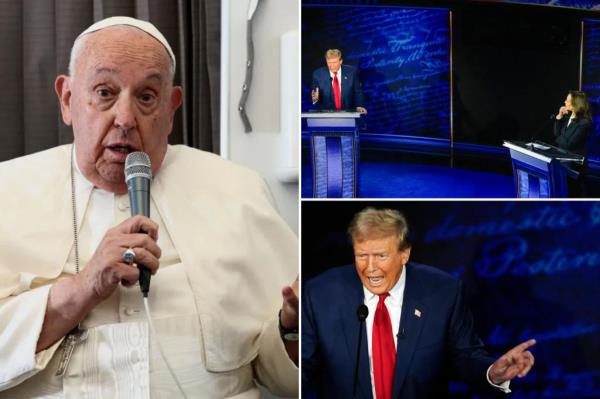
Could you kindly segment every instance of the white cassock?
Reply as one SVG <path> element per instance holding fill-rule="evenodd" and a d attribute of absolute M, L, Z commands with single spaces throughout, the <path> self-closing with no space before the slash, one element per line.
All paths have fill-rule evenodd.
<path fill-rule="evenodd" d="M 153 181 L 151 192 L 151 218 L 159 224 L 159 245 L 162 250 L 159 272 L 152 278 L 149 301 L 154 323 L 166 353 L 188 397 L 212 397 L 259 398 L 255 378 L 278 395 L 297 396 L 298 370 L 289 359 L 278 333 L 277 314 L 281 304 L 281 288 L 295 278 L 298 264 L 297 239 L 274 210 L 266 185 L 255 173 L 210 154 L 182 146 L 170 146 L 162 166 Z M 90 333 L 87 340 L 77 346 L 64 377 L 55 376 L 61 353 L 60 342 L 35 355 L 35 347 L 41 330 L 50 285 L 58 278 L 75 274 L 73 243 L 69 145 L 0 163 L 0 398 L 42 397 L 47 398 L 113 398 L 180 397 L 146 323 L 139 286 L 121 287 L 92 311 L 82 324 Z M 75 169 L 80 262 L 84 268 L 107 230 L 130 216 L 128 195 L 117 195 L 95 188 Z"/>

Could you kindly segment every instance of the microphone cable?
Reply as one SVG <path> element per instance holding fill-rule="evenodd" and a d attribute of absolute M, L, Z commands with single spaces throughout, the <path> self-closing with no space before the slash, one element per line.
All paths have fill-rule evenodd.
<path fill-rule="evenodd" d="M 143 301 L 147 320 L 149 324 L 152 336 L 155 338 L 160 353 L 162 358 L 167 366 L 169 372 L 173 378 L 183 398 L 188 399 L 181 385 L 174 372 L 172 367 L 167 358 L 160 342 L 159 336 L 157 334 L 152 321 L 147 296 L 144 296 Z"/>

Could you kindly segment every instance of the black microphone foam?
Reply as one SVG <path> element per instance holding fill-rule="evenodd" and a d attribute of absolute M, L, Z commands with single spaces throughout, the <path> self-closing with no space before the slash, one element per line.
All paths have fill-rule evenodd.
<path fill-rule="evenodd" d="M 150 185 L 152 178 L 151 164 L 149 156 L 143 152 L 132 152 L 127 157 L 125 163 L 125 179 L 128 189 L 132 216 L 139 215 L 150 217 Z M 148 268 L 142 265 L 138 264 L 140 274 L 139 278 L 140 288 L 145 298 L 148 296 L 151 274 Z"/>
<path fill-rule="evenodd" d="M 357 311 L 357 315 L 359 319 L 360 322 L 364 321 L 367 317 L 369 313 L 368 307 L 366 305 L 362 304 L 358 306 Z"/>

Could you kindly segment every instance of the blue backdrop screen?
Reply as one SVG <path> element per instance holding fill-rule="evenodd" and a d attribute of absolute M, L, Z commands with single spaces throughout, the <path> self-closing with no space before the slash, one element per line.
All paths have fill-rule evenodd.
<path fill-rule="evenodd" d="M 592 110 L 592 114 L 594 130 L 593 135 L 588 142 L 588 152 L 590 161 L 600 162 L 600 80 L 600 20 L 592 20 L 586 19 L 584 22 L 584 37 L 583 41 L 584 45 L 583 60 L 583 82 L 582 89 L 588 96 Z"/>
<path fill-rule="evenodd" d="M 352 249 L 345 231 L 353 215 L 368 205 L 398 209 L 406 216 L 412 231 L 410 236 L 413 246 L 411 257 L 414 261 L 438 267 L 463 280 L 479 334 L 495 358 L 527 338 L 536 338 L 538 342 L 533 351 L 536 358 L 534 369 L 526 378 L 513 381 L 511 398 L 600 398 L 600 245 L 600 202 L 413 202 L 379 203 L 303 202 L 302 207 L 302 277 L 307 279 L 329 267 L 353 263 Z M 455 382 L 450 385 L 451 398 L 483 398 L 464 383 Z"/>
<path fill-rule="evenodd" d="M 366 130 L 371 133 L 397 134 L 434 137 L 448 139 L 450 130 L 450 50 L 448 9 L 415 8 L 372 6 L 314 6 L 305 5 L 302 9 L 302 110 L 307 111 L 313 108 L 310 99 L 311 77 L 314 70 L 325 65 L 324 54 L 328 48 L 339 48 L 343 53 L 344 63 L 358 67 L 365 99 L 365 106 L 368 110 Z"/>

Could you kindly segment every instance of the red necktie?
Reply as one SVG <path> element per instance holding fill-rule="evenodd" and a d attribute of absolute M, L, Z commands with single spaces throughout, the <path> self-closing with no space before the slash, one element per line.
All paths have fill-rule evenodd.
<path fill-rule="evenodd" d="M 342 107 L 341 102 L 341 94 L 339 81 L 337 76 L 337 72 L 332 72 L 334 73 L 333 84 L 333 90 L 334 96 L 335 106 L 337 110 L 341 110 Z"/>
<path fill-rule="evenodd" d="M 374 318 L 372 341 L 373 370 L 375 383 L 376 399 L 390 399 L 392 394 L 392 385 L 395 366 L 396 351 L 393 336 L 391 322 L 389 314 L 384 302 L 389 293 L 385 293 L 380 295 Z"/>

